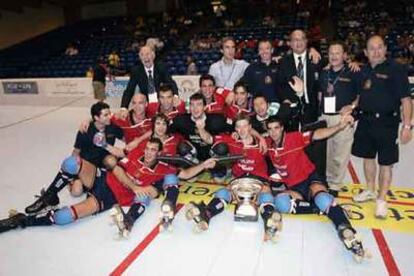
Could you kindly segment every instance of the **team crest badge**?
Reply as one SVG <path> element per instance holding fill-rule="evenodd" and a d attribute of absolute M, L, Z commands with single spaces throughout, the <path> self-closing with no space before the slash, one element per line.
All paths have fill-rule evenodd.
<path fill-rule="evenodd" d="M 369 79 L 367 79 L 364 83 L 363 87 L 365 90 L 369 90 L 371 88 L 372 84 L 371 80 Z"/>

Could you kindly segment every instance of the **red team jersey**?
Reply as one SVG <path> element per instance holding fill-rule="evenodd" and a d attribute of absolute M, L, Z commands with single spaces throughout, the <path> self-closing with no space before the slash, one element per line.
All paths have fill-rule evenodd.
<path fill-rule="evenodd" d="M 173 135 L 163 142 L 163 146 L 162 153 L 164 155 L 176 155 L 177 151 L 177 146 L 180 142 L 184 140 L 184 138 L 179 134 L 173 134 Z M 140 157 L 144 154 L 145 147 L 149 139 L 146 139 L 140 143 L 137 147 L 132 150 L 131 151 L 127 156 L 131 159 L 136 159 Z"/>
<path fill-rule="evenodd" d="M 205 110 L 206 113 L 218 113 L 222 114 L 225 113 L 225 105 L 226 105 L 225 101 L 231 90 L 222 88 L 217 88 L 214 93 L 213 96 L 213 100 L 215 100 L 211 103 L 206 105 Z"/>
<path fill-rule="evenodd" d="M 289 187 L 291 187 L 307 179 L 311 173 L 315 171 L 315 166 L 309 159 L 304 150 L 304 148 L 312 142 L 312 132 L 303 132 L 305 133 L 295 132 L 284 133 L 282 144 L 278 147 L 276 147 L 273 141 L 268 136 L 267 143 L 269 148 L 268 151 L 269 156 L 276 171 L 280 176 L 285 184 Z"/>
<path fill-rule="evenodd" d="M 254 175 L 267 179 L 268 179 L 267 164 L 264 155 L 260 151 L 258 143 L 254 144 L 255 145 L 244 146 L 242 140 L 235 140 L 229 135 L 218 135 L 214 137 L 214 143 L 218 143 L 222 142 L 228 145 L 230 154 L 238 155 L 240 154 L 244 155 L 245 158 L 233 163 L 232 169 L 232 173 L 235 178 L 239 177 L 244 175 L 248 173 Z"/>
<path fill-rule="evenodd" d="M 122 159 L 118 164 L 123 167 L 128 176 L 135 181 L 136 185 L 141 186 L 146 186 L 153 185 L 157 182 L 162 180 L 166 174 L 176 174 L 177 170 L 173 167 L 163 162 L 158 162 L 153 169 L 145 166 L 141 159 L 143 155 L 138 159 L 132 159 L 129 154 L 128 157 Z M 112 172 L 108 172 L 106 179 L 107 184 L 112 191 L 118 203 L 123 206 L 129 206 L 133 204 L 136 196 L 134 192 L 124 186 L 115 176 Z"/>
<path fill-rule="evenodd" d="M 233 105 L 227 107 L 225 112 L 225 116 L 234 122 L 237 117 L 238 116 L 243 114 L 244 115 L 251 116 L 255 114 L 253 110 L 251 110 L 245 109 L 233 104 Z"/>
<path fill-rule="evenodd" d="M 172 111 L 167 114 L 165 114 L 170 122 L 172 120 L 176 117 L 181 114 L 187 113 L 186 112 L 185 103 L 184 101 L 180 101 L 180 103 L 177 108 L 174 108 L 173 111 Z M 146 109 L 146 114 L 148 118 L 152 118 L 158 113 L 160 113 L 160 103 L 158 102 L 151 102 L 153 103 L 149 103 Z"/>
<path fill-rule="evenodd" d="M 125 119 L 115 118 L 117 117 L 113 116 L 112 115 L 111 122 L 116 125 L 122 129 L 124 135 L 125 141 L 127 144 L 136 138 L 142 135 L 148 131 L 152 130 L 152 120 L 150 119 L 145 119 L 139 123 L 135 125 L 132 121 L 132 116 L 130 113 L 129 116 Z"/>

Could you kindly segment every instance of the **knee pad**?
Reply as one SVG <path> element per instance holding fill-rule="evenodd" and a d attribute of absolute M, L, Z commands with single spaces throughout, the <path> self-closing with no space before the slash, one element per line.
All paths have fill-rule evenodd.
<path fill-rule="evenodd" d="M 149 196 L 145 196 L 141 197 L 136 196 L 134 200 L 135 203 L 139 203 L 145 206 L 146 207 L 148 207 L 150 205 L 151 199 Z"/>
<path fill-rule="evenodd" d="M 285 193 L 280 193 L 275 197 L 274 202 L 275 208 L 281 213 L 292 213 L 293 208 L 292 203 L 292 198 L 289 194 Z"/>
<path fill-rule="evenodd" d="M 103 163 L 105 167 L 108 171 L 112 171 L 115 167 L 116 166 L 118 161 L 116 157 L 112 155 L 108 155 L 104 158 Z"/>
<path fill-rule="evenodd" d="M 65 207 L 57 211 L 53 214 L 53 220 L 56 225 L 64 225 L 72 223 L 74 220 L 71 210 L 69 207 Z"/>
<path fill-rule="evenodd" d="M 334 201 L 334 197 L 330 194 L 326 192 L 318 192 L 314 198 L 315 205 L 319 208 L 319 210 L 327 214 L 328 213 L 331 206 L 333 205 Z"/>
<path fill-rule="evenodd" d="M 229 190 L 224 188 L 222 188 L 215 192 L 214 197 L 225 201 L 227 203 L 231 202 L 231 194 Z"/>
<path fill-rule="evenodd" d="M 274 200 L 273 196 L 269 193 L 262 193 L 264 192 L 260 193 L 258 197 L 258 201 L 259 205 L 266 205 L 270 204 L 272 205 L 274 204 Z"/>
<path fill-rule="evenodd" d="M 173 174 L 168 174 L 164 176 L 163 187 L 165 189 L 172 186 L 177 186 L 179 182 L 177 175 Z"/>
<path fill-rule="evenodd" d="M 61 167 L 62 172 L 72 175 L 76 175 L 79 173 L 81 160 L 77 157 L 73 156 L 70 156 L 63 160 Z"/>
<path fill-rule="evenodd" d="M 210 156 L 213 157 L 225 156 L 228 155 L 229 151 L 228 145 L 224 143 L 217 143 L 213 145 L 210 150 Z"/>

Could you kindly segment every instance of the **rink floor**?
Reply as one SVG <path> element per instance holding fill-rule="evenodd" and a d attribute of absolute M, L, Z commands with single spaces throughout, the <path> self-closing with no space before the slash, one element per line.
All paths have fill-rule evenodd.
<path fill-rule="evenodd" d="M 110 225 L 110 216 L 107 212 L 78 221 L 72 225 L 34 228 L 11 231 L 0 235 L 0 275 L 103 275 L 123 273 L 127 275 L 228 275 L 375 275 L 414 275 L 414 268 L 411 257 L 414 246 L 414 178 L 412 173 L 414 161 L 414 141 L 400 148 L 401 152 L 400 162 L 394 169 L 393 194 L 391 194 L 390 217 L 384 222 L 373 218 L 374 204 L 352 205 L 358 214 L 363 213 L 364 218 L 356 216 L 353 222 L 373 256 L 371 260 L 358 264 L 340 243 L 332 225 L 323 218 L 317 216 L 303 217 L 285 216 L 284 229 L 277 244 L 263 243 L 263 222 L 253 223 L 234 222 L 230 208 L 212 220 L 209 231 L 199 234 L 192 233 L 192 224 L 185 220 L 183 208 L 178 212 L 172 233 L 158 232 L 158 216 L 160 201 L 156 199 L 136 224 L 128 240 L 116 240 L 116 228 Z M 48 185 L 55 175 L 63 158 L 71 153 L 78 123 L 89 116 L 90 99 L 81 99 L 68 104 L 63 102 L 54 106 L 31 105 L 27 103 L 0 105 L 0 217 L 7 217 L 9 209 L 24 210 L 41 188 Z M 180 202 L 184 203 L 190 200 L 206 199 L 217 187 L 213 185 L 191 184 L 182 183 Z M 348 173 L 345 183 L 364 182 L 361 160 L 351 159 L 356 174 Z M 78 202 L 84 198 L 72 198 L 66 189 L 61 194 L 61 206 Z M 349 198 L 359 186 L 352 185 L 349 193 L 341 194 L 341 203 L 351 203 Z"/>

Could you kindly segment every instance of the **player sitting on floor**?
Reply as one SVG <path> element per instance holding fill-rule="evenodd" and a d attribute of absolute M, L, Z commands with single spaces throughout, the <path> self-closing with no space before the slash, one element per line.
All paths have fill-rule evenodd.
<path fill-rule="evenodd" d="M 239 138 L 237 140 L 227 135 L 222 135 L 214 137 L 215 144 L 212 147 L 212 152 L 221 155 L 226 154 L 226 147 L 230 154 L 240 154 L 245 157 L 237 161 L 232 166 L 232 173 L 233 177 L 238 178 L 245 176 L 266 181 L 268 172 L 265 158 L 260 150 L 258 141 L 252 134 L 252 127 L 250 121 L 250 117 L 246 115 L 240 115 L 235 122 L 235 128 Z M 208 229 L 211 218 L 220 213 L 225 209 L 226 205 L 230 203 L 238 197 L 237 192 L 234 196 L 229 188 L 222 188 L 216 192 L 213 199 L 206 206 L 204 202 L 198 203 L 192 202 L 187 205 L 186 215 L 189 220 L 193 220 L 196 224 L 196 231 L 203 231 Z M 270 192 L 270 188 L 264 184 L 259 188 L 258 202 L 265 227 L 265 240 L 275 240 L 277 230 L 281 228 L 281 215 L 274 208 L 273 197 Z M 252 204 L 257 204 L 253 201 Z"/>
<path fill-rule="evenodd" d="M 110 170 L 97 176 L 93 187 L 85 200 L 77 204 L 53 210 L 43 214 L 37 215 L 28 215 L 21 213 L 17 213 L 6 219 L 0 220 L 0 233 L 8 231 L 19 227 L 23 228 L 27 227 L 36 226 L 64 225 L 72 223 L 78 219 L 102 212 L 111 208 L 115 205 L 115 210 L 120 213 L 114 214 L 123 235 L 128 235 L 134 223 L 144 212 L 151 200 L 155 198 L 161 193 L 165 193 L 165 199 L 162 206 L 170 206 L 174 212 L 175 205 L 178 195 L 178 179 L 176 173 L 176 169 L 162 162 L 157 162 L 157 157 L 163 148 L 160 139 L 154 138 L 148 141 L 143 156 L 137 159 L 124 158 L 117 166 L 117 159 L 110 156 L 105 159 L 105 164 Z M 201 171 L 205 169 L 213 167 L 215 163 L 214 159 L 209 159 L 199 165 L 179 172 L 178 177 L 185 179 L 190 178 Z M 130 206 L 129 211 L 125 214 L 119 206 Z"/>
<path fill-rule="evenodd" d="M 268 143 L 269 148 L 268 153 L 275 170 L 283 183 L 287 186 L 287 191 L 279 192 L 275 197 L 274 203 L 276 210 L 282 213 L 302 214 L 315 213 L 315 209 L 324 214 L 333 222 L 341 240 L 345 244 L 346 248 L 352 251 L 358 261 L 367 256 L 360 240 L 342 208 L 336 202 L 334 197 L 328 193 L 326 182 L 318 176 L 315 170 L 315 166 L 309 159 L 304 150 L 312 141 L 327 138 L 342 130 L 349 124 L 353 124 L 353 117 L 349 115 L 342 117 L 341 122 L 331 128 L 321 128 L 314 131 L 300 132 L 285 132 L 283 122 L 280 118 L 273 116 L 269 118 L 266 124 L 269 132 Z"/>
<path fill-rule="evenodd" d="M 91 108 L 92 123 L 89 124 L 88 131 L 84 133 L 78 132 L 76 138 L 73 153 L 62 162 L 60 170 L 53 181 L 46 190 L 42 190 L 40 197 L 32 204 L 25 209 L 26 214 L 35 214 L 40 212 L 45 209 L 59 205 L 59 200 L 58 193 L 66 186 L 70 183 L 70 191 L 73 196 L 80 196 L 84 190 L 90 190 L 93 186 L 96 176 L 103 167 L 103 160 L 107 155 L 112 154 L 118 157 L 123 157 L 124 154 L 122 150 L 113 146 L 116 138 L 122 139 L 123 135 L 121 129 L 110 123 L 110 110 L 108 104 L 101 102 L 96 102 Z"/>

